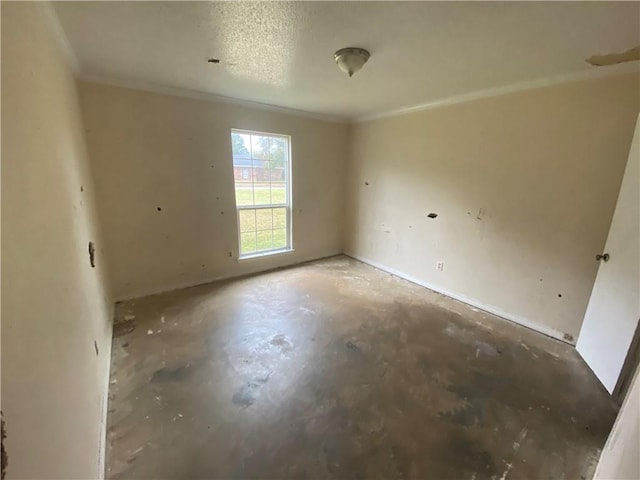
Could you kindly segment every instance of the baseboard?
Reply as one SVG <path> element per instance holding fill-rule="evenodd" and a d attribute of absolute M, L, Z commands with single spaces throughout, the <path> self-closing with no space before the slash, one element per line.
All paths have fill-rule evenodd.
<path fill-rule="evenodd" d="M 468 305 L 478 309 L 497 316 L 570 345 L 575 346 L 575 342 L 569 341 L 564 338 L 564 333 L 525 318 L 515 314 L 510 313 L 492 305 L 485 304 L 477 300 L 443 288 L 412 276 L 393 268 L 362 256 L 351 252 L 346 252 L 343 254 L 354 259 L 418 285 L 447 296 Z"/>
<path fill-rule="evenodd" d="M 564 333 L 526 318 L 503 310 L 495 306 L 482 303 L 477 300 L 430 283 L 378 262 L 351 252 L 337 252 L 301 260 L 298 259 L 275 266 L 268 267 L 225 275 L 215 276 L 202 280 L 180 282 L 167 286 L 115 297 L 116 302 L 131 300 L 146 296 L 159 294 L 184 288 L 194 287 L 228 279 L 244 277 L 260 273 L 264 273 L 332 257 L 338 255 L 345 255 L 354 259 L 418 285 L 449 297 L 473 307 L 525 327 L 542 334 L 570 345 L 575 346 L 575 341 L 569 341 L 564 338 Z"/>
<path fill-rule="evenodd" d="M 344 254 L 341 252 L 331 252 L 300 259 L 300 258 L 287 262 L 279 263 L 278 265 L 262 266 L 240 272 L 236 272 L 229 274 L 208 277 L 204 279 L 184 281 L 161 287 L 156 287 L 118 296 L 114 296 L 114 303 L 131 300 L 148 296 L 160 294 L 185 288 L 189 288 L 225 280 L 236 278 L 240 278 L 253 275 L 260 273 L 265 273 L 277 270 L 337 256 Z"/>
<path fill-rule="evenodd" d="M 106 376 L 102 403 L 100 440 L 99 446 L 98 467 L 99 479 L 107 478 L 106 471 L 107 428 L 108 404 L 110 379 L 111 359 L 112 349 L 113 329 L 114 303 L 110 301 L 107 319 L 108 323 L 108 327 L 106 347 L 103 356 L 107 360 L 106 371 Z"/>

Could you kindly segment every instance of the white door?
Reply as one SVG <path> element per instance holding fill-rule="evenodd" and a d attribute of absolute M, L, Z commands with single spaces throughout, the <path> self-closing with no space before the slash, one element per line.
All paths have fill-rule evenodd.
<path fill-rule="evenodd" d="M 634 135 L 628 160 L 604 252 L 610 256 L 608 261 L 601 260 L 594 286 L 577 343 L 577 350 L 610 393 L 614 390 L 640 317 L 640 140 L 640 115 Z"/>

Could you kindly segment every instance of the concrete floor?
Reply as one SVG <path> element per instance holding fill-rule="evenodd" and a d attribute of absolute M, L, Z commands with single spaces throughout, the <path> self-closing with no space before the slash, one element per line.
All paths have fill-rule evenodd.
<path fill-rule="evenodd" d="M 590 475 L 618 410 L 573 348 L 343 256 L 261 275 L 190 288 L 118 304 L 114 336 L 108 424 L 107 471 L 108 478 L 346 478 L 493 479 L 585 478 Z"/>

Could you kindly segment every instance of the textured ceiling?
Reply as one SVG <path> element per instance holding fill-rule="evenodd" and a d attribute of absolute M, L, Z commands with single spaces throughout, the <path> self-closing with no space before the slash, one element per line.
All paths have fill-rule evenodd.
<path fill-rule="evenodd" d="M 370 2 L 56 2 L 54 6 L 67 37 L 78 58 L 84 76 L 185 89 L 341 117 L 354 118 L 485 90 L 609 67 L 593 67 L 584 60 L 595 54 L 622 52 L 640 44 L 640 2 L 506 3 Z M 362 71 L 350 78 L 339 70 L 332 59 L 335 50 L 348 46 L 366 47 L 373 55 Z M 220 58 L 220 64 L 206 63 L 209 58 Z"/>

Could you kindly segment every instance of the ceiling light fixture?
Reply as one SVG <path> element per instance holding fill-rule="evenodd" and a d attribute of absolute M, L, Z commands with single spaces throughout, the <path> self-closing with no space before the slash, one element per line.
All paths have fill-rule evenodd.
<path fill-rule="evenodd" d="M 352 75 L 360 70 L 370 57 L 370 53 L 364 49 L 356 47 L 347 47 L 339 50 L 334 54 L 334 58 L 339 68 L 351 77 Z"/>

